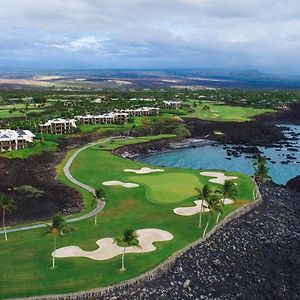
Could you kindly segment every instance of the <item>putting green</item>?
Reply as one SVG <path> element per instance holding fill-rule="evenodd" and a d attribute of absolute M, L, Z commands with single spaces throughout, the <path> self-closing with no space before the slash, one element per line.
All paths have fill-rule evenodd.
<path fill-rule="evenodd" d="M 195 187 L 199 187 L 201 183 L 198 178 L 198 177 L 192 174 L 176 172 L 177 173 L 169 173 L 153 175 L 143 176 L 133 176 L 128 179 L 145 186 L 146 196 L 148 200 L 159 202 L 177 202 L 185 200 L 196 195 Z"/>

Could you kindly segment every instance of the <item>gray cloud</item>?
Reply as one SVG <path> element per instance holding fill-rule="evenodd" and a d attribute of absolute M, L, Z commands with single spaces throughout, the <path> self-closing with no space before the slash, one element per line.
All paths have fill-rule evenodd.
<path fill-rule="evenodd" d="M 300 27 L 300 6 L 298 0 L 162 0 L 48 0 L 38 1 L 30 0 L 1 0 L 0 21 L 1 30 L 0 37 L 0 65 L 14 66 L 15 62 L 29 65 L 42 63 L 48 66 L 59 67 L 147 67 L 212 67 L 251 66 L 266 71 L 275 71 L 300 73 L 300 41 L 299 37 Z"/>

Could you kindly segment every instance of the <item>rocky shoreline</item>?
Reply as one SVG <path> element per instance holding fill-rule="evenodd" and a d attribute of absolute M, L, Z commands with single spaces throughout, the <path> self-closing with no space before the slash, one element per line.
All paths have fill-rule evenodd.
<path fill-rule="evenodd" d="M 270 181 L 261 186 L 263 200 L 260 205 L 239 218 L 232 221 L 207 239 L 205 243 L 201 243 L 193 247 L 177 258 L 172 266 L 165 273 L 146 282 L 139 282 L 98 292 L 88 293 L 77 296 L 60 297 L 62 299 L 135 300 L 171 299 L 176 300 L 190 299 L 201 300 L 210 299 L 221 300 L 254 299 L 258 300 L 273 299 L 300 299 L 300 236 L 299 232 L 300 226 L 300 195 Z"/>
<path fill-rule="evenodd" d="M 200 147 L 206 145 L 215 144 L 216 142 L 205 139 L 199 138 L 169 138 L 165 139 L 160 139 L 138 144 L 135 144 L 126 146 L 122 146 L 113 151 L 113 154 L 129 159 L 134 159 L 138 156 L 148 154 L 178 149 L 196 147 Z"/>

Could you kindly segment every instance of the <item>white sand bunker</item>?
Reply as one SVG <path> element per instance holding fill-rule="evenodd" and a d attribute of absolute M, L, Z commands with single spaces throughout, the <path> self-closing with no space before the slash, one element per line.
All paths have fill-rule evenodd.
<path fill-rule="evenodd" d="M 100 247 L 96 250 L 92 251 L 83 251 L 80 247 L 74 246 L 70 246 L 61 248 L 52 253 L 52 255 L 59 258 L 74 257 L 84 257 L 89 258 L 95 260 L 107 260 L 122 254 L 124 248 L 119 246 L 115 243 L 113 238 L 104 238 L 97 241 L 96 244 Z M 136 231 L 138 238 L 140 247 L 126 247 L 126 253 L 142 253 L 154 251 L 156 248 L 152 243 L 156 242 L 173 240 L 173 235 L 167 231 L 162 230 L 158 229 L 141 229 Z"/>
<path fill-rule="evenodd" d="M 126 182 L 118 181 L 105 181 L 107 182 L 103 182 L 102 184 L 108 186 L 121 186 L 127 188 L 132 188 L 139 187 L 139 184 Z"/>
<path fill-rule="evenodd" d="M 142 167 L 142 168 L 137 170 L 133 169 L 124 169 L 124 172 L 132 172 L 138 174 L 147 174 L 157 172 L 164 172 L 164 170 L 160 169 L 153 169 L 146 167 Z"/>
<path fill-rule="evenodd" d="M 209 179 L 209 181 L 213 183 L 224 184 L 226 180 L 230 180 L 237 179 L 237 177 L 233 176 L 227 176 L 223 174 L 225 173 L 219 172 L 201 172 L 200 174 L 204 176 L 212 177 L 216 177 L 212 179 Z"/>
<path fill-rule="evenodd" d="M 182 216 L 191 216 L 200 212 L 201 212 L 202 200 L 197 200 L 193 202 L 197 205 L 193 207 L 182 207 L 176 208 L 172 211 L 176 214 Z M 233 203 L 233 200 L 226 198 L 225 197 L 224 204 L 229 204 Z M 203 207 L 203 212 L 207 212 L 208 210 L 207 208 Z M 207 204 L 206 201 L 203 201 L 204 206 L 208 205 Z"/>

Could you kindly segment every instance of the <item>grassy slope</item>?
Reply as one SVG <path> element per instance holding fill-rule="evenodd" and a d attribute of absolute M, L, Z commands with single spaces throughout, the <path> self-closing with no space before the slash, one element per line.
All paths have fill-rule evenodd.
<path fill-rule="evenodd" d="M 203 102 L 203 104 L 199 105 L 195 108 L 195 112 L 187 115 L 186 117 L 194 117 L 205 120 L 218 121 L 250 121 L 253 116 L 272 111 L 273 110 L 267 109 L 260 109 L 249 107 L 244 107 L 232 106 L 220 104 L 216 104 L 212 102 Z M 203 111 L 202 109 L 204 105 L 208 105 L 211 109 L 208 111 Z"/>
<path fill-rule="evenodd" d="M 38 140 L 33 143 L 34 144 L 23 149 L 11 151 L 4 152 L 0 154 L 1 156 L 14 159 L 15 158 L 19 158 L 24 159 L 29 157 L 33 155 L 39 154 L 43 152 L 49 152 L 57 150 L 57 143 L 48 141 L 46 141 L 42 143 Z"/>
<path fill-rule="evenodd" d="M 202 184 L 208 182 L 208 177 L 201 176 L 199 170 L 186 170 L 171 168 L 166 168 L 164 173 L 141 175 L 141 179 L 137 178 L 142 186 L 134 189 L 127 189 L 119 187 L 102 187 L 106 190 L 108 202 L 104 210 L 99 217 L 99 225 L 94 227 L 92 219 L 79 222 L 74 224 L 75 231 L 66 235 L 58 241 L 58 247 L 73 245 L 77 245 L 86 250 L 96 250 L 96 240 L 106 237 L 114 237 L 120 234 L 124 227 L 131 227 L 135 229 L 146 228 L 159 228 L 171 232 L 174 236 L 173 241 L 156 243 L 157 250 L 151 253 L 126 255 L 126 264 L 128 271 L 122 273 L 118 271 L 120 267 L 120 257 L 101 262 L 83 258 L 57 259 L 58 268 L 54 270 L 48 269 L 51 264 L 52 237 L 42 235 L 43 230 L 35 230 L 10 234 L 8 242 L 0 240 L 0 259 L 3 272 L 0 273 L 0 297 L 24 296 L 75 291 L 112 284 L 132 277 L 151 269 L 167 258 L 175 251 L 196 240 L 201 236 L 202 230 L 197 228 L 198 216 L 186 217 L 177 216 L 172 211 L 175 207 L 193 205 L 194 198 L 190 190 L 193 184 L 182 188 L 181 195 L 177 197 L 178 202 L 171 202 L 159 203 L 152 199 L 152 195 L 146 192 L 148 186 L 146 182 L 142 185 L 143 178 L 149 177 L 158 181 L 162 174 L 164 178 L 161 183 L 168 182 L 166 174 L 171 174 L 174 186 L 183 178 L 195 177 Z M 124 140 L 107 144 L 103 149 L 95 146 L 80 153 L 71 168 L 73 176 L 82 181 L 95 187 L 99 187 L 103 181 L 110 180 L 130 181 L 135 175 L 123 172 L 123 168 L 141 168 L 143 164 L 118 157 L 111 154 L 109 150 L 129 141 Z M 240 201 L 226 207 L 227 214 L 239 206 L 244 204 L 245 200 L 252 201 L 252 182 L 247 176 L 238 174 L 238 181 L 240 189 Z M 166 192 L 162 185 L 155 188 L 156 195 L 162 200 Z M 147 139 L 140 138 L 129 140 L 130 143 L 146 141 Z M 61 173 L 62 167 L 58 166 L 59 177 L 66 181 Z M 206 213 L 203 218 L 205 223 L 207 217 Z M 173 184 L 168 183 L 171 190 Z M 85 192 L 84 197 L 90 197 Z M 213 185 L 217 188 L 221 186 Z"/>

